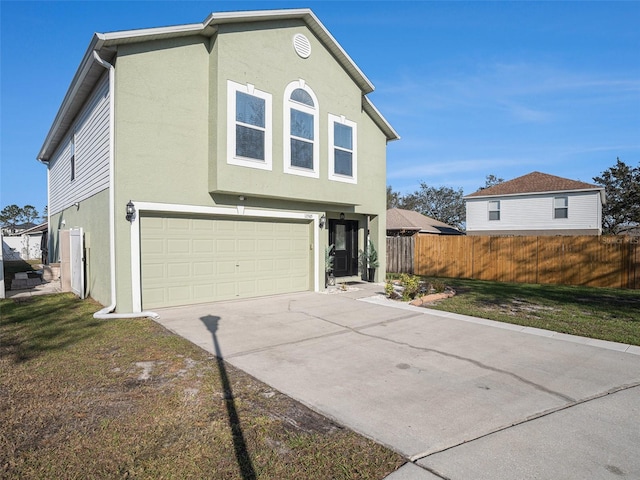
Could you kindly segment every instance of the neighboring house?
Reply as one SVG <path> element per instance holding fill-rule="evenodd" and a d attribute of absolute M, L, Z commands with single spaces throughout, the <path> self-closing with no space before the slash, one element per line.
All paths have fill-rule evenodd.
<path fill-rule="evenodd" d="M 466 205 L 466 234 L 471 235 L 600 235 L 602 231 L 602 207 L 605 202 L 605 192 L 603 187 L 538 172 L 533 172 L 517 178 L 476 192 L 465 197 Z"/>
<path fill-rule="evenodd" d="M 3 236 L 2 243 L 3 256 L 5 261 L 36 260 L 42 260 L 43 248 L 46 249 L 46 242 L 47 222 L 25 229 L 21 229 L 21 233 L 8 236 Z"/>
<path fill-rule="evenodd" d="M 412 236 L 416 234 L 437 235 L 461 235 L 465 234 L 452 226 L 414 211 L 396 208 L 387 210 L 386 228 L 388 237 L 407 236 Z"/>
<path fill-rule="evenodd" d="M 71 244 L 84 244 L 83 254 L 71 258 L 71 269 L 87 275 L 83 292 L 121 314 L 160 307 L 319 289 L 324 287 L 324 247 L 335 245 L 334 275 L 340 280 L 358 279 L 357 253 L 370 237 L 380 253 L 379 279 L 385 278 L 386 142 L 400 138 L 366 96 L 374 86 L 309 9 L 217 13 L 196 24 L 99 34 L 93 36 L 37 158 L 48 166 L 49 259 L 60 262 L 67 249 L 63 233 L 71 229 Z M 72 265 L 84 256 L 85 268 Z"/>
<path fill-rule="evenodd" d="M 22 235 L 26 231 L 31 229 L 37 226 L 36 224 L 29 222 L 27 223 L 19 224 L 11 226 L 6 226 L 2 228 L 2 232 L 4 236 L 17 235 Z"/>

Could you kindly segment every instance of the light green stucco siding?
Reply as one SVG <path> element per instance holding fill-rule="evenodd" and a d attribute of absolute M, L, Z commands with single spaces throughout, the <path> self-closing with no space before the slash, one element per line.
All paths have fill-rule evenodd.
<path fill-rule="evenodd" d="M 276 24 L 279 28 L 252 29 L 238 25 L 221 26 L 216 41 L 216 47 L 212 53 L 216 58 L 211 74 L 216 87 L 217 109 L 213 110 L 216 120 L 217 142 L 212 143 L 213 154 L 210 175 L 211 192 L 242 192 L 249 195 L 268 196 L 315 202 L 340 203 L 360 212 L 371 212 L 378 202 L 378 183 L 385 189 L 385 136 L 362 109 L 362 95 L 359 88 L 317 38 L 300 22 L 289 21 Z M 227 164 L 227 80 L 243 84 L 252 83 L 255 88 L 271 94 L 273 105 L 273 164 L 271 172 Z M 284 93 L 287 84 L 302 78 L 316 95 L 319 102 L 319 178 L 311 178 L 284 173 L 283 118 L 285 114 Z M 358 184 L 352 184 L 328 180 L 329 159 L 328 131 L 329 125 L 328 114 L 340 116 L 357 123 L 358 135 Z M 311 43 L 311 55 L 306 60 L 297 55 L 293 47 L 293 35 L 303 33 Z"/>
<path fill-rule="evenodd" d="M 119 45 L 117 54 L 114 95 L 115 103 L 115 230 L 117 257 L 116 267 L 118 311 L 125 312 L 132 309 L 131 224 L 125 220 L 125 205 L 129 201 L 212 207 L 217 205 L 236 206 L 241 195 L 247 198 L 241 203 L 249 208 L 297 211 L 337 218 L 341 212 L 360 222 L 360 238 L 364 243 L 367 215 L 373 215 L 369 228 L 371 237 L 378 249 L 380 261 L 379 277 L 384 274 L 384 217 L 386 206 L 386 136 L 362 109 L 361 90 L 323 45 L 301 21 L 250 24 L 221 25 L 214 38 L 194 37 Z M 227 80 L 243 84 L 249 83 L 272 95 L 273 165 L 270 172 L 227 164 Z M 284 173 L 283 123 L 285 87 L 301 77 L 313 90 L 319 101 L 319 178 L 310 178 Z M 340 115 L 357 124 L 357 185 L 328 180 L 329 147 L 328 142 L 329 114 Z M 295 33 L 302 33 L 310 40 L 312 52 L 308 59 L 301 58 L 294 51 L 292 40 Z M 318 283 L 324 285 L 323 255 L 319 254 Z M 319 246 L 323 251 L 328 242 L 327 230 L 321 230 Z"/>
<path fill-rule="evenodd" d="M 67 230 L 79 226 L 83 227 L 85 239 L 85 262 L 86 266 L 85 279 L 85 293 L 104 305 L 111 304 L 111 287 L 109 241 L 109 190 L 107 189 L 79 203 L 79 207 L 70 207 L 57 214 L 51 216 L 49 226 L 49 262 L 58 263 L 60 259 L 59 230 Z"/>

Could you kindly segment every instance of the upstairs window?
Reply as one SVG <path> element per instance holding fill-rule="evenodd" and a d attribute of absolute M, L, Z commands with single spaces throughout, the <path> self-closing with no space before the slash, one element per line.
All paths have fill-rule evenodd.
<path fill-rule="evenodd" d="M 489 220 L 492 221 L 496 221 L 500 220 L 500 201 L 490 201 L 488 202 L 488 206 Z"/>
<path fill-rule="evenodd" d="M 318 161 L 319 157 L 319 142 L 318 101 L 312 90 L 305 84 L 304 80 L 299 80 L 289 84 L 285 90 L 284 103 L 285 109 L 284 116 L 284 138 L 283 142 L 285 159 L 284 166 L 284 172 L 292 174 L 314 177 L 319 177 Z"/>
<path fill-rule="evenodd" d="M 554 219 L 568 219 L 568 197 L 564 196 L 562 197 L 554 197 Z"/>
<path fill-rule="evenodd" d="M 242 85 L 228 80 L 228 96 L 227 100 L 228 116 L 228 133 L 227 137 L 228 147 L 228 163 L 262 169 L 271 170 L 272 160 L 271 94 L 257 90 L 252 84 Z"/>
<path fill-rule="evenodd" d="M 356 123 L 348 120 L 343 116 L 337 116 L 329 114 L 329 179 L 351 183 L 357 183 L 357 127 Z"/>
<path fill-rule="evenodd" d="M 75 144 L 76 140 L 75 138 L 75 134 L 73 134 L 70 141 L 70 179 L 72 182 L 75 178 L 76 174 L 76 163 Z"/>

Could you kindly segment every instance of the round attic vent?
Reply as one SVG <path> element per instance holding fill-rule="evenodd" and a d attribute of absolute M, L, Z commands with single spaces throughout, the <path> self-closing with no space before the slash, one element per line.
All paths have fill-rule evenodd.
<path fill-rule="evenodd" d="M 306 59 L 310 56 L 311 52 L 311 46 L 309 41 L 305 35 L 301 34 L 296 34 L 293 38 L 293 45 L 296 52 L 299 56 Z"/>

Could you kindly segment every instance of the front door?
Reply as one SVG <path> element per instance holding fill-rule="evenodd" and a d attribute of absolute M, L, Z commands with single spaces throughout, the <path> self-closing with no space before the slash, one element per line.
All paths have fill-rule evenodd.
<path fill-rule="evenodd" d="M 335 277 L 353 276 L 358 274 L 358 222 L 351 220 L 329 220 L 329 242 L 333 247 L 334 262 L 333 263 L 333 273 Z"/>

